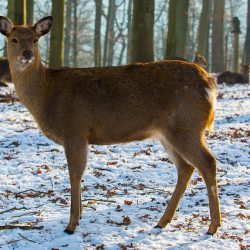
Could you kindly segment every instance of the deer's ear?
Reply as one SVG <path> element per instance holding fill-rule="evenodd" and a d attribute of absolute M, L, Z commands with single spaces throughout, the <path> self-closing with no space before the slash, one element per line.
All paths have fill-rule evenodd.
<path fill-rule="evenodd" d="M 10 19 L 6 18 L 7 17 L 0 16 L 0 31 L 3 35 L 8 36 L 11 32 L 14 26 Z"/>
<path fill-rule="evenodd" d="M 53 21 L 53 17 L 52 16 L 48 16 L 48 17 L 43 18 L 36 23 L 33 27 L 34 31 L 36 32 L 38 36 L 42 36 L 48 33 L 50 30 L 52 26 Z"/>

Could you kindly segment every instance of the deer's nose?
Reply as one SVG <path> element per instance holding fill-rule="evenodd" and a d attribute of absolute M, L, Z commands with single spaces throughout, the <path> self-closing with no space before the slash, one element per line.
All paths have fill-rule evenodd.
<path fill-rule="evenodd" d="M 32 59 L 33 55 L 32 51 L 30 50 L 24 50 L 23 53 L 23 57 L 28 60 L 31 59 Z"/>

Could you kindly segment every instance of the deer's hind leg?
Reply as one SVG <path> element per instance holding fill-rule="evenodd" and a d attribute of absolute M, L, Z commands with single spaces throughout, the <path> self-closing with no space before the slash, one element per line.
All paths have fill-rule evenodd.
<path fill-rule="evenodd" d="M 178 175 L 178 179 L 176 187 L 167 207 L 162 217 L 156 227 L 161 228 L 165 227 L 168 223 L 170 223 L 174 215 L 181 198 L 183 195 L 186 189 L 194 170 L 194 167 L 187 163 L 173 148 L 164 141 L 161 141 L 163 146 L 167 151 L 171 160 L 173 161 L 176 166 Z"/>
<path fill-rule="evenodd" d="M 220 205 L 218 195 L 218 191 L 216 175 L 216 160 L 208 149 L 204 139 L 204 132 L 198 132 L 194 130 L 191 134 L 186 132 L 183 130 L 178 130 L 179 134 L 177 135 L 173 133 L 168 133 L 168 140 L 169 144 L 173 147 L 175 151 L 186 163 L 185 167 L 181 168 L 185 170 L 189 163 L 196 168 L 202 176 L 205 181 L 207 189 L 209 200 L 211 223 L 207 234 L 212 234 L 216 233 L 217 229 L 221 223 L 221 218 Z M 185 185 L 180 182 L 178 190 L 185 190 Z M 188 175 L 184 172 L 182 175 L 187 182 Z M 164 225 L 165 220 L 162 221 L 164 222 L 160 221 L 159 226 Z M 173 204 L 177 202 L 178 201 L 174 201 Z"/>

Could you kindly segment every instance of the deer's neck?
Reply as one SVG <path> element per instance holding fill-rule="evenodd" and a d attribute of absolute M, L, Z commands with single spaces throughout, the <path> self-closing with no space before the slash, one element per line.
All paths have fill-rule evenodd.
<path fill-rule="evenodd" d="M 39 112 L 44 105 L 46 101 L 46 93 L 48 84 L 46 80 L 46 68 L 42 64 L 40 60 L 34 63 L 26 69 L 22 71 L 15 68 L 16 65 L 10 64 L 10 68 L 12 77 L 15 87 L 18 96 L 20 100 L 28 109 L 32 113 L 35 118 L 38 118 Z"/>

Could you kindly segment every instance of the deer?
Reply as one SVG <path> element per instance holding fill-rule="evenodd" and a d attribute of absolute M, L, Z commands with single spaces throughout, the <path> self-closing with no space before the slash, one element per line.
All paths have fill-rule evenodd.
<path fill-rule="evenodd" d="M 10 82 L 12 81 L 10 73 L 9 64 L 8 60 L 4 58 L 0 59 L 0 86 L 2 86 L 6 87 L 7 85 L 6 86 L 5 82 Z"/>
<path fill-rule="evenodd" d="M 221 223 L 221 216 L 216 173 L 216 160 L 208 148 L 205 139 L 205 130 L 211 130 L 215 115 L 216 93 L 216 81 L 202 68 L 191 62 L 165 60 L 157 62 L 141 63 L 120 66 L 106 67 L 49 69 L 42 64 L 38 44 L 39 39 L 50 31 L 54 18 L 50 16 L 41 19 L 32 26 L 14 26 L 10 19 L 0 16 L 0 32 L 7 37 L 7 51 L 11 74 L 17 94 L 22 103 L 30 112 L 44 134 L 50 139 L 63 146 L 67 160 L 71 190 L 71 201 L 69 222 L 64 232 L 70 234 L 74 233 L 82 215 L 82 206 L 81 181 L 87 162 L 88 144 L 103 145 L 126 143 L 133 141 L 139 141 L 149 138 L 154 138 L 159 140 L 176 166 L 178 174 L 178 180 L 171 199 L 156 227 L 161 229 L 171 222 L 180 200 L 186 189 L 193 172 L 196 168 L 205 180 L 209 201 L 211 222 L 207 233 L 214 235 Z"/>
<path fill-rule="evenodd" d="M 193 60 L 193 62 L 204 68 L 206 68 L 208 65 L 207 61 L 204 56 L 197 52 L 195 52 L 195 56 Z"/>
<path fill-rule="evenodd" d="M 241 64 L 241 71 L 242 73 L 227 71 L 225 71 L 221 73 L 217 76 L 217 83 L 235 84 L 238 83 L 249 83 L 249 73 L 250 67 L 249 69 L 249 64 Z"/>
<path fill-rule="evenodd" d="M 206 60 L 205 57 L 200 54 L 201 53 L 195 52 L 195 56 L 192 62 L 196 64 L 205 69 L 208 65 Z M 176 57 L 169 57 L 165 60 L 179 60 L 188 62 L 190 61 L 184 58 L 175 56 Z"/>

